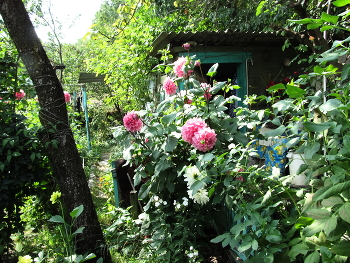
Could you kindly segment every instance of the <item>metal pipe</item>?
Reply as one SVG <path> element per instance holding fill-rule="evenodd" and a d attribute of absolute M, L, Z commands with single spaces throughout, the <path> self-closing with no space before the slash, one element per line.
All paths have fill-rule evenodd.
<path fill-rule="evenodd" d="M 251 65 L 253 65 L 253 61 L 252 58 L 247 58 L 246 61 L 246 66 L 245 64 L 246 68 L 246 85 L 247 87 L 246 86 L 247 93 L 247 97 L 249 94 L 249 84 L 248 69 L 248 61 L 252 62 L 251 63 Z"/>
<path fill-rule="evenodd" d="M 88 151 L 92 150 L 91 149 L 90 133 L 89 130 L 89 119 L 88 115 L 87 98 L 86 87 L 84 84 L 82 88 L 83 92 L 83 106 L 85 113 L 86 131 L 87 137 Z"/>

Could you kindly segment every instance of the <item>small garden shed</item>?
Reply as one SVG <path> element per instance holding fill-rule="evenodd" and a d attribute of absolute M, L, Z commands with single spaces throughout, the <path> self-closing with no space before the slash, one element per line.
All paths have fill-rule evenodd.
<path fill-rule="evenodd" d="M 200 59 L 204 75 L 210 67 L 215 63 L 219 63 L 218 73 L 214 78 L 218 81 L 226 81 L 231 78 L 232 83 L 241 87 L 235 95 L 243 99 L 245 95 L 250 94 L 262 95 L 266 93 L 266 89 L 273 81 L 277 83 L 293 77 L 301 66 L 296 63 L 290 63 L 298 54 L 294 47 L 300 43 L 300 39 L 296 40 L 295 35 L 285 36 L 281 36 L 274 33 L 217 31 L 219 32 L 204 31 L 202 32 L 182 32 L 178 33 L 172 32 L 168 33 L 164 32 L 159 35 L 152 44 L 153 50 L 150 55 L 155 57 L 160 56 L 159 51 L 168 47 L 175 61 L 179 56 L 188 56 L 188 51 L 181 46 L 185 43 L 192 44 L 189 51 L 190 56 L 196 55 L 196 59 Z M 290 42 L 289 47 L 281 50 L 287 39 Z M 243 102 L 239 102 L 240 107 Z"/>

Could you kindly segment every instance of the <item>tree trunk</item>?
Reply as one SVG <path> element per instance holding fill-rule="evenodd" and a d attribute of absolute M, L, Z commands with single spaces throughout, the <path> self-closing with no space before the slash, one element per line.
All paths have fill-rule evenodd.
<path fill-rule="evenodd" d="M 77 253 L 95 253 L 97 258 L 88 262 L 95 262 L 99 257 L 103 257 L 105 262 L 111 262 L 111 257 L 105 243 L 103 235 L 84 172 L 79 154 L 69 125 L 66 106 L 62 87 L 36 33 L 25 8 L 22 0 L 0 0 L 0 12 L 11 37 L 27 69 L 35 87 L 38 97 L 40 105 L 40 120 L 45 130 L 41 135 L 41 140 L 44 144 L 49 142 L 48 154 L 54 173 L 59 182 L 62 195 L 62 201 L 66 212 L 70 212 L 76 207 L 80 205 L 84 205 L 84 212 L 78 217 L 74 227 L 77 228 L 84 226 L 85 228 L 82 234 L 79 234 L 76 244 L 77 249 Z M 57 141 L 57 146 L 52 142 L 53 140 Z"/>

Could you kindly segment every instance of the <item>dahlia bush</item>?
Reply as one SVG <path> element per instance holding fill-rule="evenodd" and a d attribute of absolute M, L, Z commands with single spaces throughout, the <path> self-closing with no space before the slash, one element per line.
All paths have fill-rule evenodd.
<path fill-rule="evenodd" d="M 208 83 L 199 83 L 192 74 L 194 67 L 200 67 L 200 61 L 194 62 L 188 57 L 180 57 L 171 67 L 163 83 L 163 91 L 167 96 L 159 105 L 149 104 L 144 111 L 133 111 L 126 114 L 123 119 L 124 128 L 116 130 L 114 135 L 122 140 L 125 146 L 124 153 L 124 158 L 136 168 L 134 180 L 134 184 L 139 185 L 142 181 L 139 197 L 144 205 L 143 236 L 151 236 L 149 242 L 156 248 L 159 259 L 168 262 L 195 262 L 204 256 L 200 253 L 187 256 L 189 248 L 199 249 L 202 244 L 208 243 L 211 235 L 215 236 L 213 225 L 219 229 L 224 229 L 226 220 L 224 214 L 227 208 L 223 201 L 220 184 L 222 176 L 228 171 L 233 170 L 242 159 L 233 157 L 242 156 L 237 146 L 245 140 L 235 120 L 225 113 L 228 109 L 228 104 L 235 102 L 238 98 L 234 96 L 225 97 L 215 94 L 223 88 L 230 89 L 230 85 L 223 82 L 214 83 L 213 87 Z M 238 177 L 240 173 L 228 176 L 231 178 Z M 227 155 L 228 164 L 221 156 Z"/>
<path fill-rule="evenodd" d="M 224 89 L 228 95 L 233 88 L 229 83 L 223 82 L 200 83 L 192 73 L 195 67 L 200 67 L 201 63 L 188 57 L 181 57 L 164 71 L 168 73 L 163 84 L 164 100 L 158 104 L 148 104 L 145 110 L 128 112 L 124 118 L 124 127 L 117 127 L 114 136 L 124 145 L 123 156 L 135 169 L 134 184 L 140 185 L 139 198 L 144 207 L 141 234 L 150 238 L 144 241 L 149 243 L 160 261 L 167 262 L 200 262 L 205 256 L 206 247 L 212 238 L 215 242 L 223 242 L 223 247 L 229 244 L 233 248 L 248 241 L 254 245 L 254 250 L 271 249 L 265 246 L 263 240 L 261 246 L 256 246 L 251 236 L 238 235 L 233 237 L 227 233 L 234 223 L 244 220 L 244 209 L 255 210 L 263 213 L 266 209 L 275 210 L 275 202 L 280 202 L 281 197 L 271 198 L 272 203 L 265 200 L 265 194 L 280 185 L 269 173 L 254 165 L 248 165 L 250 156 L 254 154 L 254 149 L 249 146 L 256 137 L 256 131 L 247 132 L 247 126 L 258 125 L 260 121 L 246 122 L 246 118 L 254 117 L 258 114 L 246 113 L 247 109 L 240 108 L 236 117 L 230 117 L 228 105 L 240 99 L 233 95 L 223 96 L 217 93 Z M 271 235 L 273 230 L 275 235 L 279 235 L 270 214 L 264 225 L 266 228 L 256 228 L 260 236 Z M 211 78 L 215 76 L 218 65 L 216 63 L 209 71 L 207 75 Z M 251 202 L 247 209 L 246 197 L 258 200 L 254 207 Z M 255 224 L 257 219 L 249 221 Z M 242 231 L 246 228 L 241 226 Z"/>

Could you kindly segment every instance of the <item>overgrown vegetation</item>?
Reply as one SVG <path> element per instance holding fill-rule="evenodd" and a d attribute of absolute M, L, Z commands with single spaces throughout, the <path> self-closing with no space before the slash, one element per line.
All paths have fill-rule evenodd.
<path fill-rule="evenodd" d="M 106 75 L 105 84 L 88 86 L 92 150 L 87 150 L 88 140 L 83 116 L 77 113 L 74 100 L 67 104 L 70 122 L 92 191 L 100 222 L 115 262 L 200 262 L 205 260 L 205 250 L 215 242 L 249 262 L 347 262 L 349 257 L 349 160 L 350 156 L 349 89 L 349 73 L 348 0 L 333 1 L 331 6 L 327 1 L 272 1 L 130 1 L 107 1 L 97 14 L 91 32 L 77 44 L 52 44 L 47 51 L 55 65 L 65 63 L 61 83 L 76 84 L 79 73 L 87 71 Z M 34 90 L 7 36 L 1 35 L 3 43 L 0 59 L 0 136 L 0 193 L 1 205 L 0 252 L 19 262 L 28 262 L 36 257 L 36 262 L 80 262 L 94 256 L 87 254 L 75 257 L 74 238 L 82 229 L 75 233 L 66 232 L 70 226 L 62 216 L 56 216 L 62 211 L 49 200 L 52 192 L 58 190 L 45 154 L 45 145 L 39 144 L 38 135 L 49 131 L 41 131 Z M 187 57 L 181 69 L 186 74 L 175 78 L 174 65 L 162 66 L 173 82 L 167 86 L 168 97 L 158 105 L 159 87 L 150 86 L 151 72 L 160 61 L 149 56 L 152 41 L 161 31 L 226 30 L 278 30 L 282 34 L 306 33 L 299 50 L 310 50 L 315 52 L 302 63 L 309 63 L 308 72 L 288 82 L 270 87 L 266 96 L 244 98 L 245 106 L 237 109 L 234 118 L 226 115 L 227 104 L 239 99 L 235 97 L 224 98 L 216 92 L 235 88 L 222 82 L 214 84 L 212 90 L 187 75 L 196 63 Z M 286 176 L 279 168 L 251 165 L 252 158 L 257 156 L 257 140 L 284 140 L 275 150 L 294 149 L 303 154 L 306 162 L 298 171 L 306 174 L 308 184 L 300 189 L 291 185 L 292 176 Z M 146 211 L 135 221 L 127 211 L 114 206 L 113 187 L 109 161 L 122 157 L 136 167 L 135 185 L 142 184 L 139 195 Z M 132 110 L 138 126 L 128 131 L 123 127 L 123 116 Z M 193 125 L 199 128 L 188 137 L 182 128 L 193 118 L 200 118 Z M 106 169 L 99 169 L 101 153 L 111 153 Z M 184 82 L 186 94 L 170 94 L 171 88 Z M 80 93 L 80 86 L 65 85 L 65 91 Z M 254 111 L 254 104 L 263 101 L 269 108 Z M 84 208 L 78 207 L 69 214 L 74 220 Z M 219 67 L 209 69 L 208 76 L 214 79 Z M 278 127 L 261 135 L 260 129 L 269 126 Z"/>

